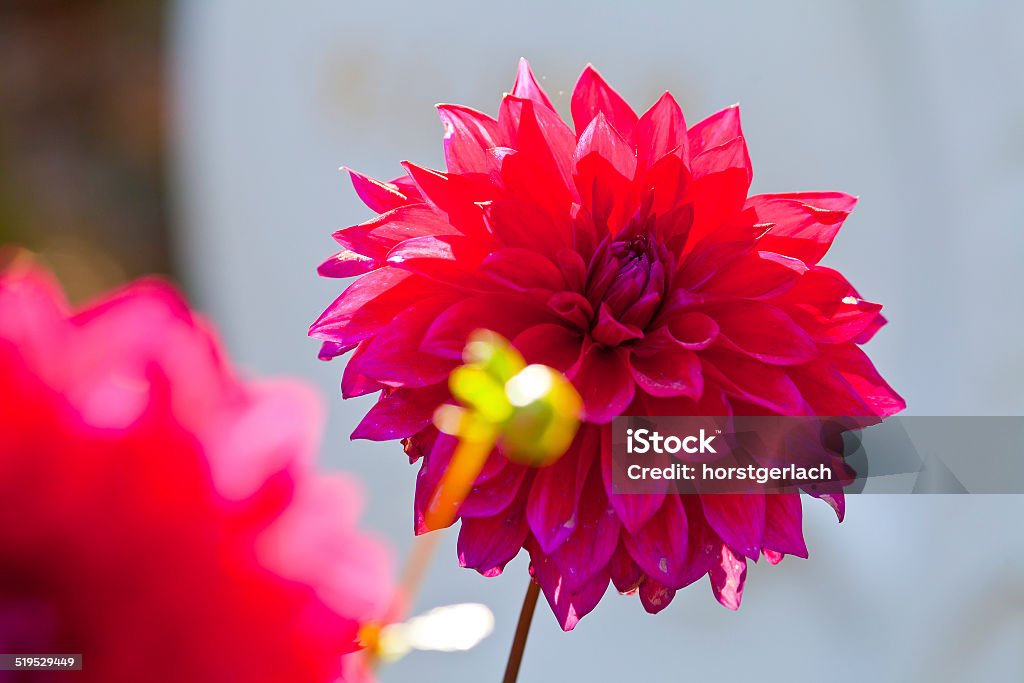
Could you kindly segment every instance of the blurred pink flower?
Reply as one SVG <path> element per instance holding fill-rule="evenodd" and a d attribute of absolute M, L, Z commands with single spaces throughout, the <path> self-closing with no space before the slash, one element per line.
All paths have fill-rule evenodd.
<path fill-rule="evenodd" d="M 359 628 L 382 617 L 392 601 L 390 551 L 355 527 L 361 505 L 359 488 L 343 477 L 313 475 L 311 462 L 321 431 L 322 405 L 306 386 L 289 381 L 249 382 L 234 374 L 209 328 L 167 284 L 142 280 L 78 312 L 71 312 L 53 281 L 34 267 L 17 262 L 0 277 L 0 479 L 0 653 L 83 653 L 84 670 L 68 676 L 82 681 L 328 681 L 365 679 L 356 651 Z"/>
<path fill-rule="evenodd" d="M 865 301 L 840 273 L 818 264 L 856 200 L 837 191 L 748 196 L 752 171 L 737 107 L 730 107 L 690 127 L 668 92 L 640 117 L 590 66 L 583 72 L 570 98 L 574 130 L 564 123 L 523 60 L 511 92 L 502 99 L 497 119 L 460 105 L 440 105 L 447 173 L 405 162 L 406 175 L 386 183 L 350 171 L 357 194 L 379 216 L 334 234 L 343 249 L 319 268 L 328 277 L 360 276 L 312 325 L 311 335 L 323 340 L 322 359 L 354 350 L 341 383 L 345 397 L 382 392 L 352 437 L 380 440 L 404 438 L 412 458 L 423 457 L 416 493 L 416 531 L 423 532 L 423 508 L 451 457 L 453 441 L 430 426 L 433 410 L 449 398 L 446 382 L 472 329 L 487 328 L 509 338 L 528 360 L 563 370 L 584 397 L 584 424 L 569 452 L 553 466 L 534 471 L 493 454 L 461 510 L 460 563 L 493 577 L 524 547 L 531 553 L 532 570 L 563 628 L 569 629 L 598 603 L 610 581 L 622 592 L 637 590 L 646 610 L 657 613 L 682 588 L 707 574 L 719 602 L 738 608 L 748 559 L 777 562 L 786 554 L 805 555 L 799 495 L 617 495 L 611 491 L 609 422 L 618 415 L 827 415 L 889 416 L 905 405 L 859 348 L 884 324 L 879 305 Z M 824 496 L 843 518 L 842 495 Z"/>

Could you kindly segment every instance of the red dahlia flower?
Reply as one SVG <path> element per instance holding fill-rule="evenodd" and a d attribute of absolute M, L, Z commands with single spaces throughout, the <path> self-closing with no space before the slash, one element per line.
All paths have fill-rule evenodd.
<path fill-rule="evenodd" d="M 0 653 L 83 654 L 84 670 L 67 673 L 75 681 L 328 681 L 361 679 L 358 660 L 341 656 L 356 649 L 358 630 L 388 607 L 390 558 L 385 547 L 356 528 L 360 494 L 354 484 L 340 477 L 316 477 L 309 471 L 323 413 L 318 398 L 303 385 L 288 382 L 254 383 L 242 381 L 229 366 L 209 329 L 166 284 L 143 281 L 79 312 L 71 313 L 51 279 L 30 267 L 16 265 L 0 275 L 0 549 Z M 54 680 L 62 674 L 40 673 L 40 680 Z"/>
<path fill-rule="evenodd" d="M 350 171 L 357 194 L 379 216 L 334 234 L 343 249 L 319 268 L 326 277 L 360 276 L 311 327 L 311 335 L 325 341 L 320 357 L 329 358 L 354 349 L 341 384 L 345 397 L 382 392 L 352 437 L 379 440 L 404 438 L 411 458 L 422 458 L 416 493 L 416 531 L 424 532 L 423 509 L 451 457 L 453 441 L 430 426 L 434 407 L 450 398 L 445 383 L 471 330 L 487 328 L 510 338 L 527 360 L 563 370 L 584 397 L 584 424 L 567 454 L 553 466 L 536 470 L 517 465 L 494 453 L 460 510 L 459 562 L 491 577 L 524 547 L 531 554 L 532 572 L 565 630 L 596 606 L 611 581 L 622 593 L 637 590 L 646 610 L 657 613 L 683 587 L 708 574 L 718 601 L 734 609 L 740 602 L 747 559 L 777 562 L 786 554 L 805 556 L 799 495 L 614 495 L 610 479 L 610 421 L 618 415 L 891 415 L 905 406 L 859 348 L 884 324 L 879 305 L 865 301 L 840 273 L 818 264 L 856 200 L 837 191 L 746 196 L 753 176 L 737 108 L 732 106 L 689 128 L 676 101 L 667 92 L 641 117 L 589 66 L 571 94 L 572 129 L 562 121 L 523 60 L 511 93 L 502 99 L 497 120 L 467 107 L 441 104 L 447 173 L 405 163 L 406 174 L 387 183 Z M 842 496 L 826 497 L 843 518 Z"/>

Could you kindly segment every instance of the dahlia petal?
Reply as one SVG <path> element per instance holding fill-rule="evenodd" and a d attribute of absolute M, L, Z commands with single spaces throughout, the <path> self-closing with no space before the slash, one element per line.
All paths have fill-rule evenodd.
<path fill-rule="evenodd" d="M 719 325 L 706 314 L 695 311 L 686 311 L 669 319 L 667 327 L 674 341 L 684 348 L 696 351 L 705 349 L 713 343 L 720 333 Z"/>
<path fill-rule="evenodd" d="M 556 112 L 527 100 L 508 95 L 503 100 L 499 112 L 499 121 L 517 154 L 501 158 L 501 174 L 506 182 L 506 187 L 527 198 L 534 197 L 540 205 L 552 210 L 552 215 L 562 216 L 572 198 L 572 152 L 576 144 L 576 137 Z"/>
<path fill-rule="evenodd" d="M 688 138 L 691 157 L 695 157 L 706 150 L 714 148 L 742 135 L 740 120 L 739 105 L 733 105 L 707 117 L 690 128 L 688 132 Z"/>
<path fill-rule="evenodd" d="M 705 309 L 719 327 L 724 342 L 747 356 L 765 363 L 776 365 L 795 365 L 808 362 L 817 355 L 817 347 L 802 327 L 798 325 L 782 310 L 769 304 L 755 301 L 738 300 Z"/>
<path fill-rule="evenodd" d="M 713 592 L 717 600 L 724 606 L 736 611 L 740 606 L 746 575 L 746 559 L 736 555 L 723 543 L 719 561 L 712 565 L 709 575 Z"/>
<path fill-rule="evenodd" d="M 636 138 L 637 160 L 640 169 L 648 169 L 664 156 L 676 151 L 683 162 L 687 162 L 689 155 L 686 125 L 682 110 L 670 93 L 665 92 L 650 109 L 641 116 L 636 127 Z"/>
<path fill-rule="evenodd" d="M 580 334 L 559 324 L 545 323 L 528 328 L 514 338 L 513 345 L 520 351 L 527 363 L 537 363 L 546 365 L 564 373 L 579 361 L 582 347 L 582 338 Z"/>
<path fill-rule="evenodd" d="M 547 305 L 557 316 L 579 330 L 589 330 L 594 314 L 593 307 L 585 297 L 575 292 L 564 291 L 556 293 L 549 298 Z"/>
<path fill-rule="evenodd" d="M 579 524 L 577 507 L 598 447 L 594 429 L 581 429 L 569 450 L 556 463 L 537 470 L 526 505 L 526 515 L 530 528 L 544 552 L 549 554 L 555 551 L 573 532 Z"/>
<path fill-rule="evenodd" d="M 573 161 L 578 166 L 581 160 L 593 154 L 605 159 L 618 174 L 628 179 L 632 179 L 635 174 L 637 163 L 637 157 L 636 153 L 626 140 L 611 126 L 603 113 L 599 112 L 579 136 L 578 142 L 573 153 Z"/>
<path fill-rule="evenodd" d="M 815 341 L 821 343 L 838 344 L 856 340 L 859 344 L 862 337 L 871 335 L 885 323 L 884 318 L 880 315 L 881 305 L 863 300 L 849 282 L 839 273 L 830 268 L 815 266 L 809 270 L 788 290 L 777 301 L 786 305 L 791 314 L 808 332 Z"/>
<path fill-rule="evenodd" d="M 691 159 L 690 167 L 693 178 L 697 179 L 729 170 L 734 170 L 739 172 L 745 180 L 745 190 L 749 188 L 753 173 L 752 167 L 745 140 L 742 136 L 738 136 L 722 144 L 705 150 Z"/>
<path fill-rule="evenodd" d="M 584 420 L 596 424 L 604 424 L 619 416 L 632 400 L 635 392 L 635 385 L 629 367 L 626 351 L 619 349 L 608 349 L 593 343 L 583 354 L 579 367 L 570 379 L 576 387 L 584 401 Z"/>
<path fill-rule="evenodd" d="M 478 203 L 494 199 L 496 192 L 490 176 L 482 174 L 446 174 L 405 161 L 402 163 L 424 197 L 435 207 L 446 214 L 450 224 L 457 227 L 457 232 L 468 235 L 479 236 L 484 232 L 483 220 L 478 207 Z"/>
<path fill-rule="evenodd" d="M 642 329 L 634 325 L 625 324 L 615 319 L 607 302 L 602 302 L 598 314 L 598 320 L 591 332 L 594 340 L 611 347 L 616 347 L 628 341 L 642 338 L 644 334 Z"/>
<path fill-rule="evenodd" d="M 467 339 L 472 332 L 478 329 L 487 329 L 512 339 L 521 331 L 538 324 L 556 321 L 555 315 L 542 303 L 521 295 L 497 293 L 491 293 L 462 299 L 439 314 L 431 323 L 423 336 L 420 348 L 428 353 L 455 360 L 460 359 Z"/>
<path fill-rule="evenodd" d="M 479 270 L 482 262 L 487 253 L 477 241 L 458 235 L 444 235 L 419 237 L 404 241 L 390 250 L 386 258 L 387 262 L 398 269 L 410 271 L 437 282 L 465 289 L 487 289 L 490 283 L 479 277 Z"/>
<path fill-rule="evenodd" d="M 436 295 L 441 291 L 438 285 L 399 269 L 382 267 L 354 281 L 324 312 L 310 327 L 309 336 L 346 345 L 371 337 L 393 320 L 395 316 L 416 302 Z"/>
<path fill-rule="evenodd" d="M 762 550 L 762 554 L 770 565 L 774 566 L 780 563 L 785 556 L 785 554 L 780 552 L 774 551 L 766 548 Z"/>
<path fill-rule="evenodd" d="M 377 402 L 367 413 L 353 432 L 350 438 L 383 441 L 398 439 L 411 436 L 430 424 L 436 408 L 449 398 L 449 392 L 444 382 L 421 388 L 399 388 L 384 392 Z"/>
<path fill-rule="evenodd" d="M 366 206 L 379 213 L 384 213 L 400 207 L 410 203 L 411 199 L 404 194 L 395 184 L 381 181 L 359 173 L 343 166 L 342 171 L 347 171 L 356 193 Z"/>
<path fill-rule="evenodd" d="M 531 572 L 535 580 L 540 586 L 563 631 L 571 631 L 581 619 L 595 608 L 606 591 L 609 581 L 609 572 L 606 566 L 596 576 L 582 586 L 574 590 L 569 588 L 558 570 L 557 566 L 550 557 L 543 553 L 533 540 L 529 539 L 526 546 L 531 556 Z"/>
<path fill-rule="evenodd" d="M 734 218 L 742 209 L 749 185 L 749 179 L 743 170 L 732 168 L 693 179 L 690 183 L 688 193 L 692 197 L 693 219 L 686 245 L 687 252 L 696 247 L 706 238 L 713 239 L 714 233 Z"/>
<path fill-rule="evenodd" d="M 599 154 L 591 153 L 580 158 L 575 165 L 574 183 L 579 193 L 579 200 L 582 207 L 588 211 L 596 223 L 603 225 L 610 233 L 615 234 L 625 227 L 632 214 L 633 184 L 630 178 L 620 173 L 614 166 L 612 161 Z"/>
<path fill-rule="evenodd" d="M 643 608 L 650 614 L 656 614 L 663 610 L 675 598 L 676 590 L 668 587 L 651 578 L 647 578 L 639 585 L 639 595 Z"/>
<path fill-rule="evenodd" d="M 539 207 L 526 202 L 497 200 L 482 204 L 483 217 L 488 230 L 503 246 L 526 249 L 552 257 L 560 250 L 569 246 L 570 236 L 563 226 L 553 220 L 550 215 Z M 535 236 L 542 233 L 546 239 L 538 241 Z"/>
<path fill-rule="evenodd" d="M 528 99 L 539 105 L 543 106 L 552 111 L 556 111 L 547 95 L 543 89 L 536 80 L 529 65 L 528 61 L 521 57 L 518 65 L 517 76 L 510 94 L 523 99 Z"/>
<path fill-rule="evenodd" d="M 699 288 L 702 293 L 716 297 L 757 298 L 771 298 L 784 293 L 796 284 L 798 280 L 808 269 L 802 261 L 770 252 L 758 251 L 724 264 Z"/>
<path fill-rule="evenodd" d="M 510 505 L 521 488 L 530 488 L 530 483 L 527 479 L 530 472 L 528 467 L 507 461 L 507 457 L 495 450 L 488 461 L 504 460 L 505 464 L 485 479 L 483 475 L 477 477 L 477 481 L 459 508 L 459 515 L 464 518 L 488 517 L 498 514 Z"/>
<path fill-rule="evenodd" d="M 344 370 L 341 382 L 341 390 L 343 398 L 347 399 L 381 391 L 385 386 L 379 382 L 362 374 L 358 370 L 358 365 L 354 366 L 350 361 L 364 352 L 369 345 L 369 341 L 365 340 L 358 343 L 355 352 Z"/>
<path fill-rule="evenodd" d="M 357 344 L 352 344 L 344 345 L 333 342 L 326 341 L 321 344 L 320 350 L 318 353 L 318 359 L 328 361 L 340 355 L 342 355 L 354 349 Z"/>
<path fill-rule="evenodd" d="M 803 412 L 804 402 L 797 387 L 789 376 L 782 369 L 757 362 L 735 354 L 708 349 L 702 357 L 705 375 L 713 376 L 727 393 L 785 415 L 797 415 Z"/>
<path fill-rule="evenodd" d="M 460 566 L 474 569 L 484 576 L 489 577 L 500 575 L 505 565 L 517 555 L 530 532 L 525 516 L 525 490 L 503 511 L 490 516 L 470 518 L 463 517 L 458 539 L 458 554 Z"/>
<path fill-rule="evenodd" d="M 804 399 L 810 405 L 815 415 L 836 416 L 873 416 L 876 412 L 864 401 L 850 383 L 839 374 L 828 360 L 819 360 L 791 369 L 790 375 Z"/>
<path fill-rule="evenodd" d="M 500 137 L 497 121 L 485 114 L 466 106 L 447 104 L 438 104 L 437 110 L 445 129 L 444 142 L 445 159 L 448 172 L 457 174 L 470 173 L 492 174 L 498 169 L 497 159 L 488 151 L 498 145 Z"/>
<path fill-rule="evenodd" d="M 678 345 L 672 345 L 649 354 L 641 355 L 639 350 L 631 356 L 630 367 L 633 377 L 639 387 L 648 394 L 657 397 L 686 396 L 695 400 L 699 398 L 703 390 L 703 375 L 700 361 L 694 352 Z"/>
<path fill-rule="evenodd" d="M 877 416 L 884 418 L 906 409 L 906 402 L 881 376 L 865 353 L 853 344 L 826 346 L 822 353 L 831 361 L 838 372 L 857 392 L 863 401 L 870 406 Z"/>
<path fill-rule="evenodd" d="M 359 373 L 382 382 L 398 386 L 427 386 L 444 380 L 456 364 L 451 360 L 423 352 L 420 348 L 420 341 L 430 325 L 434 322 L 447 303 L 447 299 L 432 299 L 421 302 L 398 314 L 395 318 L 349 361 L 348 367 Z"/>
<path fill-rule="evenodd" d="M 366 257 L 383 260 L 389 250 L 404 240 L 429 235 L 440 235 L 461 234 L 459 230 L 451 225 L 445 215 L 427 204 L 420 203 L 402 206 L 382 214 L 367 222 L 337 231 L 333 234 L 334 239 L 344 247 Z"/>
<path fill-rule="evenodd" d="M 812 491 L 808 494 L 823 501 L 831 507 L 837 516 L 837 520 L 841 523 L 844 519 L 845 515 L 845 495 L 842 493 L 816 493 Z"/>
<path fill-rule="evenodd" d="M 642 494 L 618 494 L 614 490 L 612 459 L 612 437 L 610 427 L 601 427 L 601 461 L 602 473 L 606 494 L 626 530 L 631 534 L 635 534 L 658 512 L 665 498 L 664 485 L 661 491 Z"/>
<path fill-rule="evenodd" d="M 448 467 L 457 444 L 457 438 L 439 432 L 428 453 L 423 455 L 415 486 L 414 507 L 414 532 L 418 535 L 436 530 L 426 524 L 426 513 L 430 503 L 444 474 Z M 456 516 L 445 526 L 450 526 L 455 520 Z"/>
<path fill-rule="evenodd" d="M 518 291 L 537 290 L 562 291 L 566 286 L 562 273 L 553 262 L 535 250 L 517 247 L 506 247 L 493 252 L 486 256 L 480 265 L 480 272 L 495 281 Z"/>
<path fill-rule="evenodd" d="M 748 198 L 745 208 L 753 213 L 755 223 L 772 224 L 771 229 L 759 240 L 759 248 L 797 258 L 810 265 L 815 264 L 824 256 L 843 223 L 856 204 L 857 198 L 841 193 L 808 193 L 801 195 L 788 194 L 784 195 L 772 194 L 758 195 Z"/>
<path fill-rule="evenodd" d="M 670 586 L 681 585 L 688 573 L 687 561 L 688 553 L 688 533 L 687 518 L 680 496 L 676 495 L 665 496 L 663 504 L 655 515 L 641 528 L 636 532 L 622 536 L 623 540 L 632 557 L 647 575 L 662 583 Z"/>
<path fill-rule="evenodd" d="M 628 594 L 636 591 L 644 577 L 642 571 L 629 554 L 623 542 L 620 540 L 611 558 L 609 566 L 612 583 L 621 594 Z"/>
<path fill-rule="evenodd" d="M 765 553 L 773 552 L 793 555 L 807 559 L 808 554 L 802 531 L 802 507 L 800 494 L 779 494 L 765 495 L 766 508 L 764 537 L 762 546 Z"/>
<path fill-rule="evenodd" d="M 381 265 L 379 261 L 356 253 L 347 249 L 343 249 L 322 263 L 317 269 L 318 274 L 324 277 L 339 278 L 346 278 L 361 275 L 377 268 Z"/>
<path fill-rule="evenodd" d="M 731 549 L 756 561 L 760 555 L 762 541 L 765 531 L 765 523 L 766 509 L 765 494 L 702 494 L 700 498 L 705 518 L 710 526 Z M 783 494 L 769 494 L 770 497 Z"/>
<path fill-rule="evenodd" d="M 574 89 L 571 99 L 571 112 L 576 131 L 581 132 L 590 124 L 599 113 L 603 114 L 611 125 L 625 140 L 632 140 L 639 117 L 630 106 L 601 76 L 592 66 L 588 65 L 582 73 Z"/>
<path fill-rule="evenodd" d="M 590 468 L 576 511 L 576 526 L 562 544 L 551 555 L 568 587 L 574 590 L 589 581 L 610 562 L 619 540 L 621 524 L 604 491 L 600 464 L 594 464 Z"/>

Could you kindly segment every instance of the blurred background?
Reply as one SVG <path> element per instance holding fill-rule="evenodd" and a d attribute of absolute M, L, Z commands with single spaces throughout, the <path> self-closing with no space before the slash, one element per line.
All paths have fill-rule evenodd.
<path fill-rule="evenodd" d="M 377 177 L 395 177 L 402 159 L 444 167 L 435 102 L 460 102 L 493 114 L 524 55 L 564 115 L 578 72 L 590 61 L 641 112 L 668 88 L 681 103 L 690 123 L 740 100 L 758 192 L 838 189 L 862 199 L 825 262 L 843 270 L 868 299 L 883 302 L 890 322 L 867 350 L 916 415 L 1000 415 L 1024 413 L 1024 317 L 1020 280 L 1024 235 L 1018 207 L 1024 184 L 1024 4 L 856 0 L 826 3 L 522 2 L 366 3 L 324 0 L 0 0 L 0 240 L 38 250 L 78 301 L 141 273 L 160 272 L 175 278 L 220 328 L 236 360 L 253 372 L 303 375 L 323 388 L 332 416 L 321 462 L 359 474 L 369 490 L 368 523 L 404 551 L 411 541 L 414 469 L 396 444 L 349 443 L 347 436 L 371 401 L 342 402 L 337 387 L 343 365 L 320 363 L 305 328 L 340 291 L 340 282 L 318 279 L 314 268 L 335 249 L 330 232 L 370 217 L 338 169 L 342 163 Z M 804 681 L 1024 680 L 1024 552 L 1019 525 L 1024 498 L 1012 496 L 859 496 L 849 500 L 847 521 L 839 526 L 825 504 L 805 505 L 811 560 L 753 567 L 739 613 L 717 606 L 706 581 L 687 589 L 658 617 L 645 615 L 635 597 L 610 596 L 570 634 L 562 634 L 545 606 L 537 612 L 520 680 L 707 680 L 727 674 Z M 527 579 L 524 556 L 494 580 L 458 568 L 451 533 L 429 575 L 418 609 L 467 600 L 487 603 L 499 619 L 496 633 L 475 650 L 461 655 L 415 654 L 381 671 L 382 681 L 490 681 L 500 676 Z"/>

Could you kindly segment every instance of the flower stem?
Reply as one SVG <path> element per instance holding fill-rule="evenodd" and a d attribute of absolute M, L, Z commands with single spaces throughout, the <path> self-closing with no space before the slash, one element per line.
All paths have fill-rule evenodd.
<path fill-rule="evenodd" d="M 516 683 L 520 667 L 540 590 L 539 584 L 531 579 L 523 601 L 518 623 L 507 663 L 503 683 Z"/>

